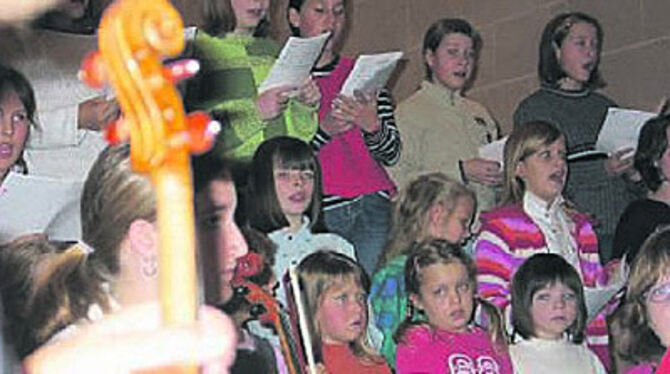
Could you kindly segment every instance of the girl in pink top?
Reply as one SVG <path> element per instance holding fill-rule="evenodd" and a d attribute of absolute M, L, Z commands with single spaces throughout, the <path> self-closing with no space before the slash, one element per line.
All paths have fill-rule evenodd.
<path fill-rule="evenodd" d="M 420 243 L 413 248 L 405 267 L 405 284 L 411 308 L 408 317 L 400 326 L 396 334 L 398 345 L 396 356 L 396 368 L 398 374 L 415 373 L 445 373 L 452 374 L 473 373 L 500 374 L 513 373 L 500 313 L 491 304 L 475 299 L 476 281 L 476 269 L 474 263 L 458 246 L 442 240 L 433 240 Z M 476 302 L 480 305 L 488 320 L 488 326 L 486 330 L 472 323 Z M 414 317 L 411 309 L 418 309 L 420 316 Z"/>
<path fill-rule="evenodd" d="M 392 374 L 385 360 L 375 352 L 367 343 L 368 316 L 367 311 L 367 293 L 369 289 L 369 279 L 361 266 L 349 257 L 332 251 L 320 251 L 307 256 L 298 267 L 298 274 L 303 294 L 305 307 L 316 360 L 322 363 L 319 373 L 342 374 L 364 373 L 371 374 Z"/>
<path fill-rule="evenodd" d="M 322 205 L 328 230 L 345 238 L 354 245 L 358 260 L 368 273 L 372 273 L 386 240 L 390 225 L 391 197 L 396 193 L 396 186 L 385 169 L 400 160 L 401 141 L 394 117 L 394 106 L 387 90 L 383 89 L 376 92 L 355 92 L 354 98 L 340 95 L 340 91 L 356 60 L 339 54 L 346 31 L 346 8 L 352 0 L 288 0 L 288 18 L 293 36 L 312 37 L 327 32 L 332 33 L 311 73 L 320 90 L 319 127 L 310 145 L 317 151 L 322 170 L 323 188 L 324 195 Z"/>

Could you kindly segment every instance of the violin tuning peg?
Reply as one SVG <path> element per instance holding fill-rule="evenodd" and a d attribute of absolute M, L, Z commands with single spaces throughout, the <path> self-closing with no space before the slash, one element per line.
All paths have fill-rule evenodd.
<path fill-rule="evenodd" d="M 221 131 L 221 126 L 219 122 L 211 120 L 210 116 L 203 112 L 195 112 L 189 114 L 187 118 L 189 138 L 189 144 L 190 148 L 193 153 L 202 153 L 209 150 L 216 136 Z"/>
<path fill-rule="evenodd" d="M 83 60 L 81 68 L 78 73 L 78 78 L 92 88 L 100 89 L 104 88 L 105 82 L 107 81 L 107 77 L 105 65 L 101 55 L 99 51 L 92 51 L 87 54 Z"/>
<path fill-rule="evenodd" d="M 105 130 L 105 138 L 108 143 L 112 145 L 118 144 L 128 139 L 127 129 L 125 124 L 122 119 L 117 119 L 119 120 L 114 121 L 109 124 Z"/>
<path fill-rule="evenodd" d="M 164 74 L 167 79 L 174 83 L 190 78 L 196 75 L 200 68 L 200 64 L 198 60 L 192 59 L 182 59 L 164 66 Z"/>

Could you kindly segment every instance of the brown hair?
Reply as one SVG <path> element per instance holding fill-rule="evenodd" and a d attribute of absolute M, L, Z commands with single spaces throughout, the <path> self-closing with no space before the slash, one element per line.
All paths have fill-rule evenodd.
<path fill-rule="evenodd" d="M 431 239 L 416 244 L 412 247 L 410 255 L 405 264 L 405 289 L 408 296 L 408 312 L 406 318 L 399 326 L 394 336 L 394 340 L 398 343 L 402 342 L 408 330 L 415 326 L 423 325 L 430 326 L 428 322 L 415 319 L 415 309 L 408 295 L 419 295 L 423 276 L 423 270 L 431 265 L 442 264 L 460 263 L 466 268 L 468 279 L 476 293 L 477 285 L 476 277 L 477 269 L 473 261 L 461 248 L 458 244 L 451 243 L 441 239 Z M 488 322 L 487 331 L 493 343 L 505 345 L 507 341 L 502 314 L 494 305 L 472 294 L 476 304 L 480 306 L 487 317 Z"/>
<path fill-rule="evenodd" d="M 557 87 L 561 79 L 567 76 L 556 56 L 556 49 L 561 47 L 572 26 L 578 23 L 586 23 L 592 25 L 596 30 L 598 45 L 598 65 L 595 66 L 585 86 L 589 88 L 599 88 L 605 85 L 599 70 L 600 51 L 602 50 L 602 43 L 604 37 L 602 27 L 596 19 L 586 14 L 578 12 L 562 13 L 553 19 L 545 26 L 539 46 L 538 76 L 543 84 L 553 87 Z"/>
<path fill-rule="evenodd" d="M 587 312 L 584 297 L 584 287 L 576 269 L 562 257 L 556 254 L 546 253 L 540 253 L 532 256 L 521 265 L 514 275 L 512 283 L 512 324 L 515 332 L 525 339 L 537 336 L 531 313 L 534 295 L 541 290 L 558 282 L 568 287 L 576 295 L 576 319 L 567 329 L 569 339 L 574 343 L 578 344 L 583 342 L 587 318 Z"/>
<path fill-rule="evenodd" d="M 148 178 L 131 170 L 130 159 L 130 147 L 128 143 L 116 146 L 107 147 L 99 156 L 89 172 L 83 189 L 81 203 L 82 237 L 84 242 L 96 249 L 91 255 L 92 265 L 98 267 L 101 274 L 107 273 L 108 278 L 118 274 L 120 269 L 119 258 L 119 248 L 127 233 L 132 222 L 136 220 L 143 219 L 153 223 L 156 219 L 156 206 L 153 188 Z"/>
<path fill-rule="evenodd" d="M 0 246 L 0 275 L 3 280 L 0 284 L 8 338 L 22 359 L 35 349 L 47 342 L 52 336 L 67 326 L 87 317 L 90 305 L 97 304 L 105 311 L 110 310 L 108 295 L 98 277 L 92 275 L 87 260 L 88 249 L 77 243 L 62 252 L 42 237 L 11 242 Z"/>

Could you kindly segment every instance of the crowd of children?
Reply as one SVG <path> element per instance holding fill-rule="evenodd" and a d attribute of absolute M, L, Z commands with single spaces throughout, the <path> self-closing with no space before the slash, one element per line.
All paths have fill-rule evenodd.
<path fill-rule="evenodd" d="M 202 320 L 238 339 L 220 345 L 238 353 L 235 360 L 217 350 L 216 356 L 197 355 L 205 372 L 258 373 L 301 373 L 309 369 L 312 353 L 317 373 L 511 373 L 670 374 L 670 229 L 662 227 L 670 221 L 670 117 L 662 112 L 644 124 L 634 156 L 628 149 L 606 156 L 582 155 L 593 149 L 608 108 L 616 103 L 596 91 L 604 83 L 599 68 L 604 31 L 595 18 L 579 12 L 560 14 L 547 23 L 540 41 L 538 71 L 541 87 L 519 103 L 501 163 L 479 157 L 478 148 L 501 137 L 498 126 L 484 106 L 466 97 L 482 44 L 477 30 L 463 19 L 441 19 L 427 27 L 421 52 L 427 74 L 418 91 L 395 107 L 388 90 L 355 91 L 352 98 L 339 93 L 356 60 L 340 54 L 346 33 L 348 0 L 289 0 L 285 11 L 292 34 L 303 38 L 331 33 L 306 82 L 258 91 L 279 51 L 269 34 L 270 0 L 205 0 L 204 28 L 191 33 L 188 51 L 201 62 L 201 72 L 184 87 L 186 107 L 207 111 L 223 125 L 213 151 L 192 158 L 200 301 L 232 316 L 234 328 L 221 322 L 212 310 L 202 310 Z M 122 349 L 92 337 L 106 336 L 104 325 L 143 309 L 144 317 L 133 323 L 154 326 L 158 310 L 145 308 L 158 300 L 158 235 L 155 190 L 147 177 L 131 172 L 129 144 L 105 147 L 88 172 L 81 195 L 81 241 L 56 243 L 40 232 L 0 243 L 0 289 L 5 341 L 27 370 L 49 364 L 77 372 L 65 347 Z M 14 67 L 0 66 L 0 186 L 15 174 L 33 174 L 25 148 L 35 134 L 51 124 L 37 120 L 40 104 L 30 82 Z M 113 99 L 98 99 L 96 121 L 116 118 L 119 110 Z M 147 339 L 146 354 L 157 356 L 160 350 Z M 25 212 L 0 212 L 2 221 Z M 203 343 L 182 331 L 194 345 Z M 79 364 L 91 371 L 92 360 Z"/>

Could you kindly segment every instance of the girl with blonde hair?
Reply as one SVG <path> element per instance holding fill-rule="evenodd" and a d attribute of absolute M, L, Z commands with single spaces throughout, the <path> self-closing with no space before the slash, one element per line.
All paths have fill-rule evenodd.
<path fill-rule="evenodd" d="M 508 314 L 510 302 L 512 277 L 524 260 L 536 253 L 555 253 L 562 257 L 576 269 L 582 279 L 586 290 L 608 285 L 610 272 L 601 267 L 598 251 L 598 241 L 588 216 L 579 212 L 562 197 L 568 171 L 567 167 L 565 137 L 556 127 L 548 123 L 538 121 L 529 123 L 513 130 L 504 148 L 504 205 L 481 215 L 481 230 L 474 245 L 476 262 L 478 269 L 480 295 L 495 304 Z M 586 330 L 587 342 L 605 365 L 609 362 L 607 344 L 607 329 L 603 313 L 588 324 Z"/>
<path fill-rule="evenodd" d="M 395 366 L 395 344 L 393 336 L 399 324 L 405 319 L 407 300 L 404 283 L 404 265 L 413 244 L 430 238 L 444 239 L 457 244 L 469 235 L 469 228 L 475 209 L 475 194 L 460 183 L 440 173 L 431 173 L 420 176 L 414 180 L 402 191 L 394 207 L 391 233 L 385 250 L 380 258 L 378 269 L 374 274 L 370 296 L 375 318 L 375 323 L 384 335 L 381 351 L 391 366 Z"/>
<path fill-rule="evenodd" d="M 367 291 L 369 287 L 369 279 L 363 268 L 352 259 L 342 254 L 331 251 L 318 251 L 304 258 L 298 266 L 298 275 L 304 297 L 303 301 L 312 338 L 316 359 L 322 363 L 328 373 L 392 373 L 382 358 L 377 355 L 367 342 L 368 319 L 367 306 Z"/>

